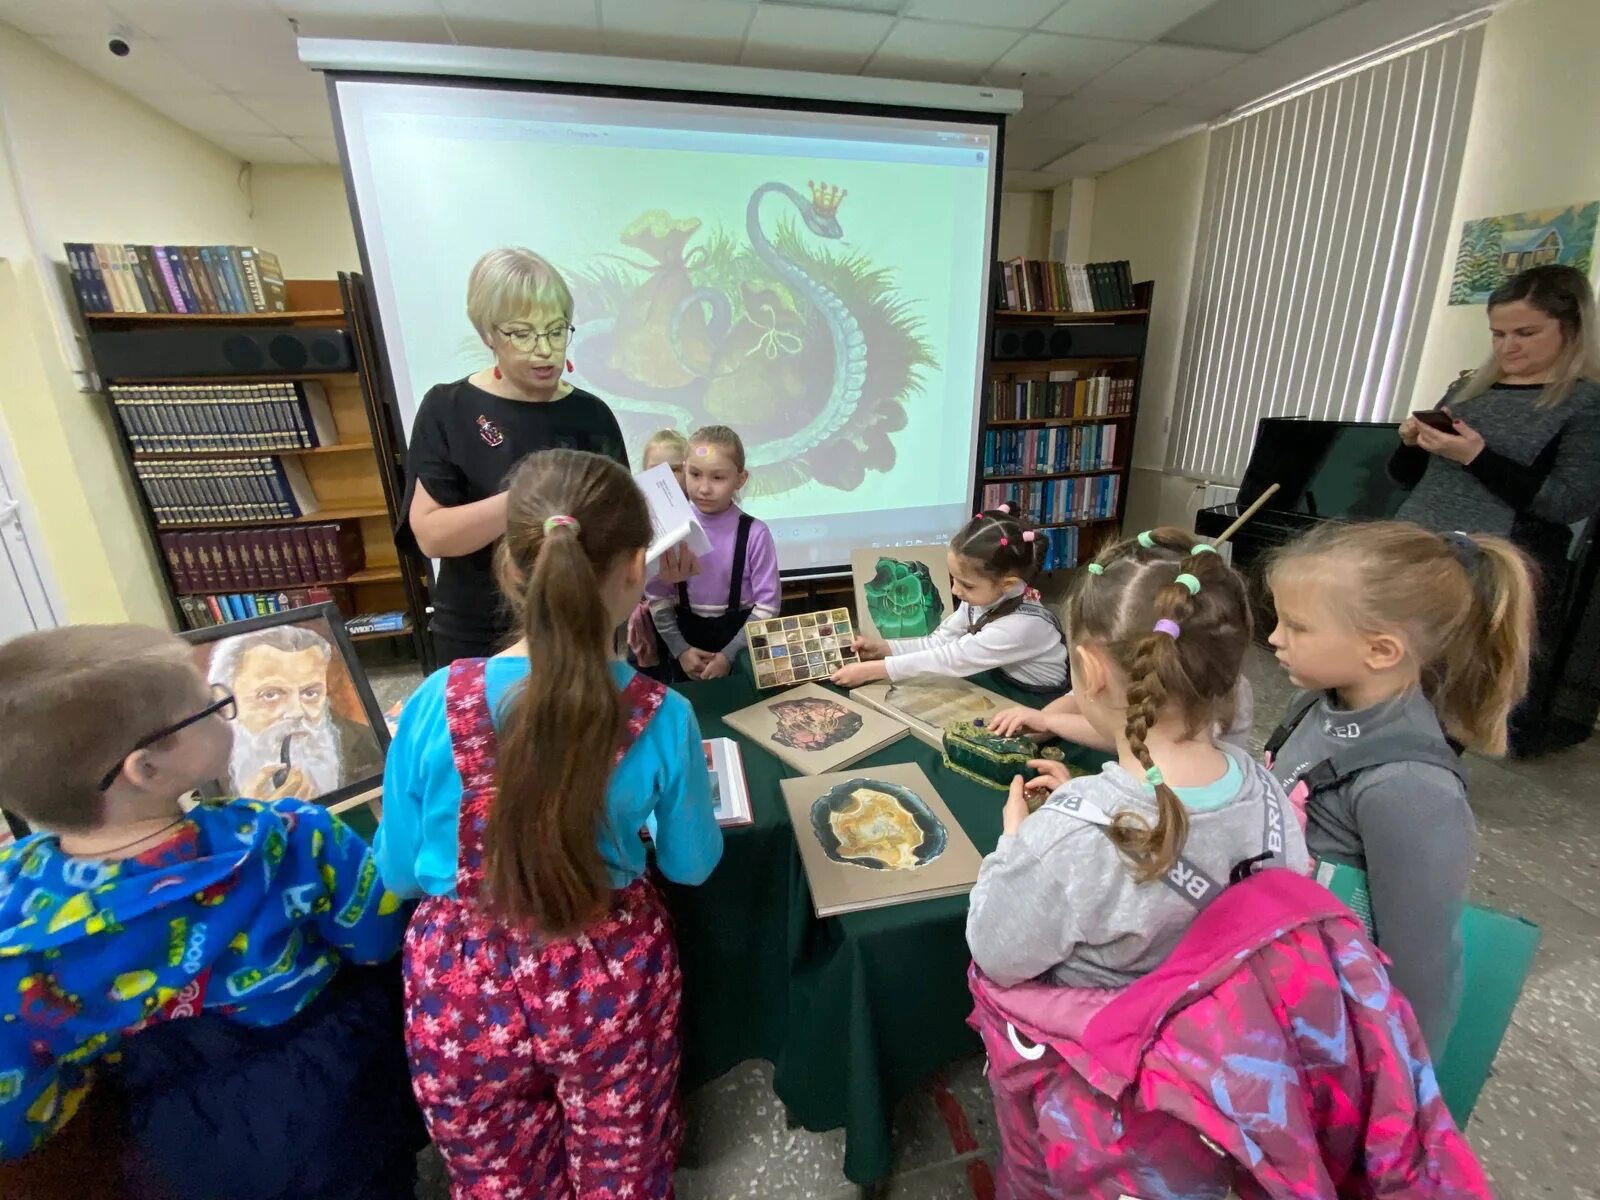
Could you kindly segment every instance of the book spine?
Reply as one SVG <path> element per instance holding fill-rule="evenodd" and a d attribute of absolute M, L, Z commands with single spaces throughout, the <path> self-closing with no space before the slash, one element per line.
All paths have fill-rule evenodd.
<path fill-rule="evenodd" d="M 174 311 L 186 314 L 196 312 L 193 295 L 188 291 L 182 275 L 182 264 L 172 247 L 158 246 L 152 249 L 173 305 Z"/>
<path fill-rule="evenodd" d="M 142 271 L 151 281 L 151 288 L 158 310 L 164 313 L 175 313 L 181 311 L 180 306 L 182 302 L 175 283 L 164 268 L 164 261 L 154 245 L 141 245 L 135 247 Z"/>
<path fill-rule="evenodd" d="M 182 246 L 177 248 L 198 303 L 197 312 L 211 314 L 219 311 L 216 300 L 211 288 L 210 279 L 200 258 L 199 248 L 195 246 Z"/>
<path fill-rule="evenodd" d="M 285 282 L 279 260 L 275 254 L 258 250 L 256 254 L 257 268 L 266 303 L 266 311 L 275 312 L 287 312 L 287 295 Z"/>
<path fill-rule="evenodd" d="M 133 281 L 144 305 L 144 312 L 159 313 L 170 311 L 164 306 L 165 298 L 158 281 L 153 274 L 153 266 L 148 259 L 148 248 L 127 243 L 123 248 Z"/>
<path fill-rule="evenodd" d="M 325 541 L 322 534 L 325 527 L 320 525 L 303 527 L 313 559 L 315 581 L 320 584 L 334 581 L 333 568 L 329 554 L 329 542 Z"/>
<path fill-rule="evenodd" d="M 114 311 L 114 306 L 106 279 L 93 245 L 87 244 L 79 244 L 86 278 L 89 282 L 97 306 L 95 311 L 110 312 Z"/>
<path fill-rule="evenodd" d="M 238 247 L 235 251 L 246 292 L 254 312 L 263 313 L 268 311 L 266 301 L 257 267 L 256 250 L 251 247 Z"/>
<path fill-rule="evenodd" d="M 85 269 L 79 243 L 65 243 L 64 248 L 68 268 L 73 282 L 74 292 L 80 311 L 84 313 L 99 311 L 97 299 L 92 290 Z"/>
<path fill-rule="evenodd" d="M 236 312 L 248 314 L 254 310 L 248 292 L 245 287 L 243 270 L 238 246 L 223 246 L 218 248 L 220 253 L 220 262 L 227 276 L 230 289 L 237 305 Z"/>
<path fill-rule="evenodd" d="M 198 252 L 217 304 L 217 312 L 222 313 L 233 312 L 232 299 L 218 265 L 215 254 L 216 247 L 204 246 L 198 248 Z"/>
<path fill-rule="evenodd" d="M 117 271 L 117 267 L 109 245 L 97 243 L 93 248 L 102 277 L 112 303 L 111 312 L 128 312 L 133 311 L 122 289 L 122 282 Z"/>

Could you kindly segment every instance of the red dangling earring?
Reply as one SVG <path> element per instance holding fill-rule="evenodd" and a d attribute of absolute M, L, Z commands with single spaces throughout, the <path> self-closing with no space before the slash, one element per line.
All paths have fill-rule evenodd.
<path fill-rule="evenodd" d="M 503 377 L 501 370 L 497 364 L 493 368 L 493 378 L 500 381 Z"/>
<path fill-rule="evenodd" d="M 575 369 L 571 360 L 567 359 L 565 363 L 567 373 L 572 373 Z"/>

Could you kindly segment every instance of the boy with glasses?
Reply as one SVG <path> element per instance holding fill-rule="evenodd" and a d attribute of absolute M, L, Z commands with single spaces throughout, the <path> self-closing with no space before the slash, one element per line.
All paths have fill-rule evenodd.
<path fill-rule="evenodd" d="M 386 962 L 396 955 L 409 913 L 378 878 L 371 851 L 359 837 L 319 806 L 294 800 L 204 803 L 185 811 L 184 797 L 209 780 L 226 777 L 236 703 L 226 688 L 206 683 L 189 645 L 168 632 L 133 625 L 69 626 L 0 643 L 0 805 L 37 831 L 0 851 L 0 1115 L 0 1193 L 13 1194 L 7 1170 L 48 1169 L 56 1133 L 127 1141 L 115 1150 L 96 1143 L 94 1158 L 125 1195 L 264 1197 L 365 1194 L 360 1175 L 414 1169 L 416 1119 L 404 1074 L 399 1002 L 392 976 L 340 964 Z M 97 1115 L 93 1131 L 72 1120 L 86 1100 Z M 86 1161 L 66 1164 L 82 1197 Z M 314 1078 L 304 1068 L 318 1061 L 334 1068 Z"/>

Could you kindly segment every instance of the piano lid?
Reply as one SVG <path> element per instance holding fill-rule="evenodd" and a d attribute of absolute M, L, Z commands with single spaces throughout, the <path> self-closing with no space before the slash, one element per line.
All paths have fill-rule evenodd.
<path fill-rule="evenodd" d="M 1247 508 L 1272 482 L 1280 483 L 1280 491 L 1268 501 L 1262 512 L 1291 513 L 1314 518 L 1348 518 L 1381 519 L 1392 517 L 1409 491 L 1388 477 L 1387 463 L 1399 443 L 1396 424 L 1313 420 L 1272 416 L 1259 421 L 1255 441 L 1239 491 L 1238 504 Z"/>

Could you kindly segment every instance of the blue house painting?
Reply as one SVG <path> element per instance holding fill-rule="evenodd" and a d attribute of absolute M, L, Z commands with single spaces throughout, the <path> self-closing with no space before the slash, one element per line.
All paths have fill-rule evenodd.
<path fill-rule="evenodd" d="M 1549 225 L 1532 229 L 1508 230 L 1501 235 L 1501 263 L 1504 273 L 1509 276 L 1532 267 L 1559 261 L 1563 246 L 1561 235 L 1557 229 Z"/>

